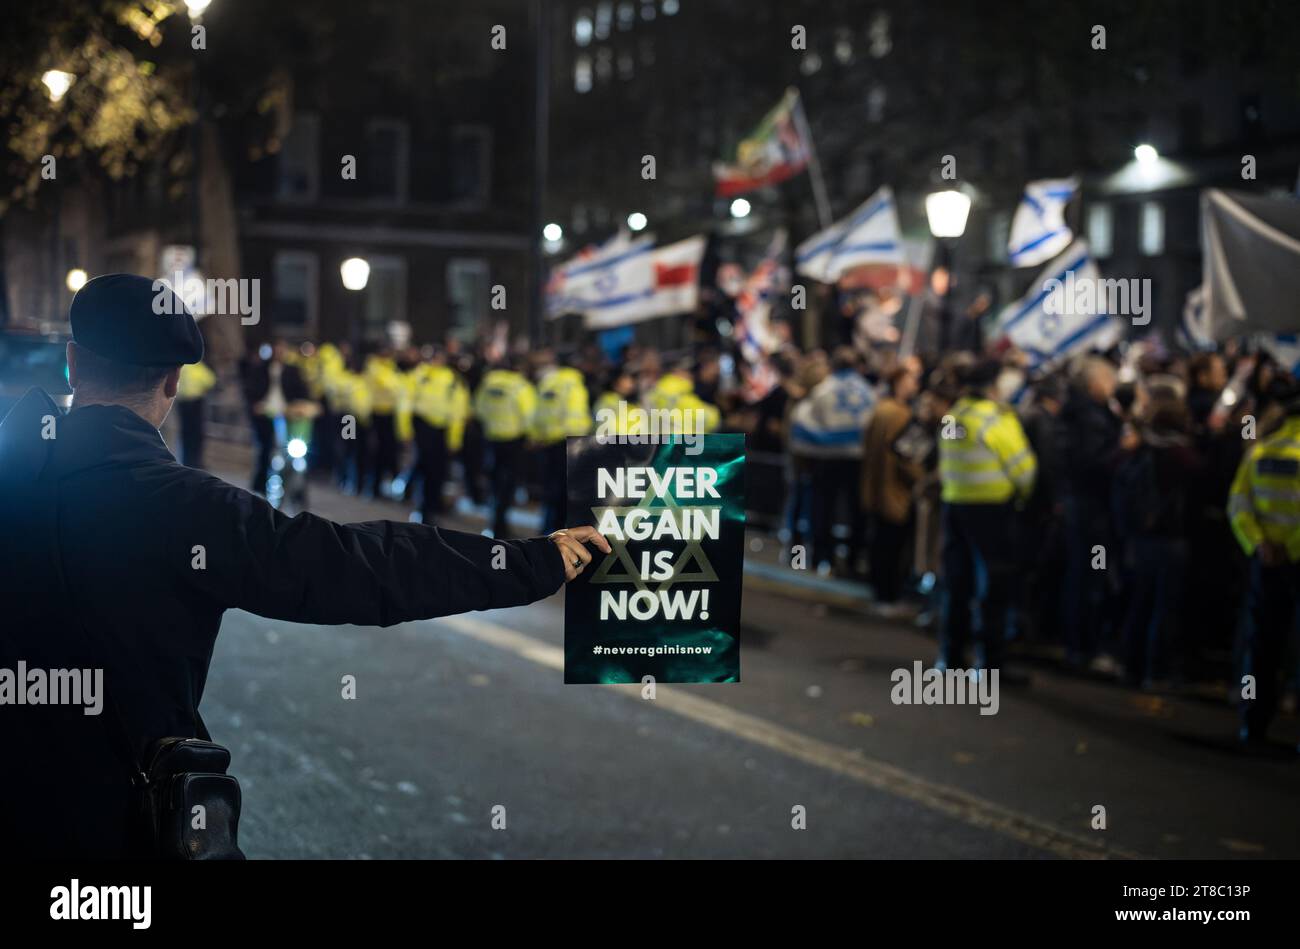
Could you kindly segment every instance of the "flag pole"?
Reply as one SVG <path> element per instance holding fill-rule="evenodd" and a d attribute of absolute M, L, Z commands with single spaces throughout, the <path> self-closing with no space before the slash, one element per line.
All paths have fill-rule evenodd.
<path fill-rule="evenodd" d="M 824 229 L 830 226 L 832 222 L 831 212 L 821 168 L 815 145 L 803 107 L 801 95 L 798 90 L 794 89 L 796 101 L 793 113 L 801 136 L 807 144 L 809 155 L 808 167 L 818 214 L 820 228 Z"/>

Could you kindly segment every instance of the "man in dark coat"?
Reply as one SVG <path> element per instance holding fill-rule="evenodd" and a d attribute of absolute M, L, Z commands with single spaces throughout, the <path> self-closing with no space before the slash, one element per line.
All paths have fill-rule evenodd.
<path fill-rule="evenodd" d="M 31 391 L 0 424 L 0 752 L 6 764 L 0 786 L 0 855 L 118 857 L 139 851 L 130 831 L 133 796 L 126 750 L 113 734 L 120 719 L 137 762 L 151 743 L 162 737 L 207 737 L 198 712 L 222 614 L 233 607 L 289 622 L 383 626 L 466 611 L 523 605 L 551 595 L 591 561 L 588 542 L 606 552 L 609 544 L 589 526 L 520 541 L 503 541 L 420 525 L 382 521 L 341 525 L 306 512 L 290 519 L 250 493 L 175 461 L 157 431 L 175 399 L 180 365 L 200 359 L 203 345 L 193 320 L 177 299 L 171 313 L 159 313 L 156 292 L 146 278 L 110 274 L 87 283 L 72 302 L 68 365 L 75 401 L 65 417 L 40 390 Z M 47 704 L 56 670 L 102 670 L 102 692 L 78 705 Z M 46 675 L 47 690 L 32 691 L 33 675 Z M 18 682 L 14 670 L 37 670 Z"/>
<path fill-rule="evenodd" d="M 1110 505 L 1112 481 L 1122 423 L 1110 405 L 1118 385 L 1114 367 L 1101 357 L 1090 357 L 1084 361 L 1077 384 L 1068 397 L 1060 418 L 1066 438 L 1064 477 L 1064 518 L 1067 561 L 1064 585 L 1064 620 L 1068 662 L 1082 666 L 1114 646 L 1111 640 L 1114 599 L 1110 572 L 1093 568 L 1100 547 L 1106 550 L 1108 557 L 1115 555 Z"/>

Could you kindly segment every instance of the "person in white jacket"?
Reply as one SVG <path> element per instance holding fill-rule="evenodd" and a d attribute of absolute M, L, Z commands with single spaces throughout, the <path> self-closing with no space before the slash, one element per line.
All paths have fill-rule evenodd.
<path fill-rule="evenodd" d="M 813 561 L 820 573 L 828 573 L 833 567 L 835 553 L 833 527 L 841 510 L 850 532 L 847 562 L 852 569 L 862 551 L 865 531 L 859 496 L 863 436 L 876 402 L 876 394 L 859 370 L 857 353 L 850 347 L 842 347 L 833 354 L 831 374 L 812 389 L 792 412 L 790 438 L 792 451 L 813 459 Z"/>

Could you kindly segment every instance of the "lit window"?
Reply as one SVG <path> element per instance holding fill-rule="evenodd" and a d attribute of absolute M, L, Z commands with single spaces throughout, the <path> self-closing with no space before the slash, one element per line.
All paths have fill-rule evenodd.
<path fill-rule="evenodd" d="M 870 46 L 870 53 L 875 58 L 882 58 L 888 54 L 892 48 L 892 42 L 890 36 L 890 19 L 888 13 L 880 12 L 873 17 L 869 28 Z"/>
<path fill-rule="evenodd" d="M 447 262 L 446 275 L 447 300 L 450 320 L 450 335 L 464 342 L 470 342 L 478 335 L 489 314 L 490 280 L 488 262 L 480 258 L 453 258 Z"/>
<path fill-rule="evenodd" d="M 589 14 L 584 11 L 575 19 L 573 31 L 574 40 L 577 45 L 581 47 L 587 46 L 591 41 L 593 34 L 593 23 Z"/>
<path fill-rule="evenodd" d="M 1164 250 L 1165 234 L 1165 227 L 1164 208 L 1156 201 L 1145 201 L 1141 206 L 1139 243 L 1142 253 L 1147 256 L 1156 256 L 1162 254 Z"/>
<path fill-rule="evenodd" d="M 581 93 L 589 92 L 592 87 L 592 66 L 590 57 L 584 55 L 577 58 L 574 68 L 574 87 L 576 92 Z"/>
<path fill-rule="evenodd" d="M 1095 257 L 1102 258 L 1109 257 L 1113 251 L 1113 210 L 1109 204 L 1095 204 L 1089 206 L 1087 214 L 1087 232 L 1089 244 L 1092 253 Z"/>

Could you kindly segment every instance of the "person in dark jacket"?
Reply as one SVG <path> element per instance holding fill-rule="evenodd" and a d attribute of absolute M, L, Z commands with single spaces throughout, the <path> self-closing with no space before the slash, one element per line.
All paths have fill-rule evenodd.
<path fill-rule="evenodd" d="M 1066 449 L 1069 436 L 1061 417 L 1068 393 L 1067 383 L 1062 374 L 1056 373 L 1036 382 L 1033 388 L 1032 404 L 1025 415 L 1023 424 L 1027 438 L 1038 459 L 1038 472 L 1032 494 L 1023 516 L 1023 569 L 1025 573 L 1023 612 L 1027 620 L 1028 635 L 1038 642 L 1059 641 L 1061 626 L 1060 607 L 1066 559 L 1063 517 L 1064 508 L 1063 487 L 1066 474 Z"/>
<path fill-rule="evenodd" d="M 73 299 L 67 356 L 74 401 L 66 417 L 41 390 L 31 390 L 0 424 L 0 612 L 0 670 L 102 670 L 98 707 L 0 702 L 0 752 L 13 769 L 0 784 L 0 851 L 6 856 L 106 857 L 138 855 L 142 843 L 132 833 L 132 762 L 113 737 L 114 719 L 122 722 L 137 762 L 151 743 L 162 737 L 208 737 L 198 712 L 223 612 L 234 607 L 284 621 L 381 626 L 468 611 L 528 604 L 552 594 L 592 561 L 586 543 L 608 552 L 608 543 L 588 526 L 550 536 L 506 542 L 422 525 L 381 521 L 342 525 L 306 512 L 290 519 L 253 494 L 175 461 L 157 431 L 175 399 L 180 366 L 200 359 L 203 345 L 193 320 L 177 298 L 173 316 L 155 316 L 150 280 L 111 274 L 88 282 Z"/>
<path fill-rule="evenodd" d="M 241 364 L 241 381 L 254 440 L 254 464 L 249 490 L 264 495 L 273 457 L 277 444 L 277 420 L 282 419 L 289 403 L 309 399 L 309 390 L 298 368 L 286 361 L 287 344 L 279 340 L 274 344 L 264 344 L 253 361 Z"/>
<path fill-rule="evenodd" d="M 1188 410 L 1180 400 L 1156 399 L 1149 403 L 1126 438 L 1117 462 L 1114 483 L 1114 519 L 1122 534 L 1126 571 L 1132 582 L 1122 626 L 1126 680 L 1132 685 L 1150 688 L 1158 674 L 1183 671 L 1169 668 L 1170 661 L 1179 663 L 1184 642 L 1173 642 L 1188 560 L 1186 524 L 1189 485 L 1199 476 L 1203 463 L 1189 434 Z"/>
<path fill-rule="evenodd" d="M 1107 558 L 1115 555 L 1110 512 L 1111 485 L 1114 461 L 1119 448 L 1121 423 L 1111 406 L 1117 383 L 1116 369 L 1102 357 L 1089 357 L 1084 363 L 1061 414 L 1066 446 L 1063 484 L 1066 555 L 1063 614 L 1068 662 L 1078 667 L 1087 664 L 1109 645 L 1113 603 L 1111 574 L 1105 569 L 1094 569 L 1101 548 Z"/>

